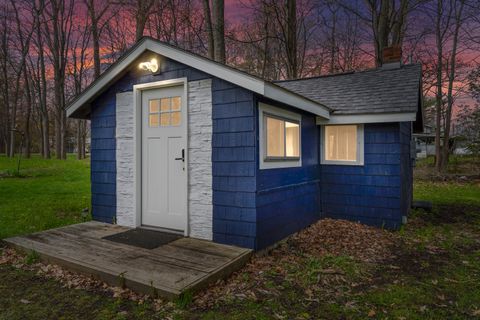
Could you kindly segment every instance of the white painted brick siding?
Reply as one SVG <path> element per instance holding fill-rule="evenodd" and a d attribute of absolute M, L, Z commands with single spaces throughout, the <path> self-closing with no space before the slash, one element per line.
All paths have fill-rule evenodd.
<path fill-rule="evenodd" d="M 189 128 L 188 141 L 188 160 L 189 182 L 188 190 L 189 218 L 190 237 L 212 240 L 213 207 L 212 200 L 212 139 L 212 101 L 211 78 L 206 80 L 194 81 L 188 83 L 188 124 Z"/>
<path fill-rule="evenodd" d="M 134 162 L 134 130 L 135 126 L 134 121 L 133 96 L 133 92 L 124 92 L 116 94 L 116 159 L 117 179 L 116 184 L 117 206 L 117 224 L 124 226 L 132 227 L 136 227 L 135 210 L 135 199 Z"/>
<path fill-rule="evenodd" d="M 211 240 L 213 235 L 212 229 L 213 217 L 212 190 L 212 100 L 211 79 L 188 82 L 188 158 L 188 172 L 189 176 L 188 191 L 189 223 L 189 237 Z M 116 100 L 116 146 L 117 168 L 117 223 L 123 226 L 136 227 L 135 209 L 134 152 L 134 133 L 135 125 L 134 121 L 133 98 L 133 92 L 117 93 Z"/>

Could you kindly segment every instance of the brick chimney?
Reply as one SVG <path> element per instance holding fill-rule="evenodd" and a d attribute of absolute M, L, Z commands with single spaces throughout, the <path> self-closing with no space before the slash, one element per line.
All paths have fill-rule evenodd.
<path fill-rule="evenodd" d="M 393 47 L 388 47 L 384 48 L 382 52 L 383 58 L 383 63 L 381 68 L 384 69 L 391 69 L 400 68 L 401 64 L 402 54 L 402 48 L 399 46 L 391 46 Z"/>

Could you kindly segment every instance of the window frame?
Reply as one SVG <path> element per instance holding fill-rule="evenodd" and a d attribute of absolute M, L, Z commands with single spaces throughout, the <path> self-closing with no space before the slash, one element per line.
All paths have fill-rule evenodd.
<path fill-rule="evenodd" d="M 364 124 L 353 123 L 351 124 L 342 124 L 322 125 L 321 128 L 320 149 L 321 157 L 320 155 L 322 165 L 341 165 L 360 166 L 364 166 Z M 325 149 L 326 145 L 325 140 L 326 137 L 325 132 L 325 128 L 328 126 L 341 126 L 344 125 L 355 125 L 357 128 L 357 161 L 335 160 L 326 160 L 325 155 Z"/>
<path fill-rule="evenodd" d="M 292 112 L 260 102 L 258 103 L 259 111 L 259 165 L 260 169 L 288 168 L 291 167 L 300 167 L 302 164 L 302 120 L 300 114 Z M 267 124 L 266 126 L 267 117 L 293 123 L 298 124 L 299 128 L 299 156 L 271 157 L 267 157 Z M 284 134 L 284 139 L 286 139 L 286 134 Z"/>

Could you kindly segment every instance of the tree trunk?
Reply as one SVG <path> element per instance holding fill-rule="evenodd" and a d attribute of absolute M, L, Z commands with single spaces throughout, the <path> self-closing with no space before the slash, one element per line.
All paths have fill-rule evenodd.
<path fill-rule="evenodd" d="M 225 45 L 224 22 L 224 0 L 212 0 L 213 15 L 214 39 L 214 55 L 215 61 L 222 63 L 226 62 L 225 49 Z"/>
<path fill-rule="evenodd" d="M 456 62 L 458 42 L 459 30 L 461 26 L 462 22 L 462 14 L 465 0 L 460 0 L 460 6 L 461 7 L 457 8 L 457 2 L 454 3 L 455 7 L 455 27 L 453 39 L 452 50 L 450 61 L 448 81 L 447 102 L 447 107 L 445 119 L 445 123 L 442 154 L 441 169 L 442 173 L 446 171 L 449 158 L 450 148 L 449 150 L 450 131 L 452 114 L 453 102 L 453 87 L 455 79 L 456 71 Z"/>
<path fill-rule="evenodd" d="M 287 0 L 287 4 L 286 11 L 287 9 L 286 24 L 286 43 L 287 65 L 287 77 L 290 79 L 296 79 L 298 76 L 297 53 L 298 44 L 297 41 L 297 27 L 296 4 L 296 0 Z"/>
<path fill-rule="evenodd" d="M 136 37 L 136 41 L 138 41 L 142 38 L 146 23 L 148 19 L 151 8 L 153 5 L 154 1 L 152 0 L 137 0 L 136 17 L 135 15 L 136 25 L 135 35 Z"/>
<path fill-rule="evenodd" d="M 41 135 L 42 143 L 42 154 L 45 159 L 50 159 L 51 155 L 50 145 L 49 138 L 49 116 L 47 106 L 47 89 L 46 72 L 44 52 L 43 35 L 42 37 L 40 18 L 44 9 L 45 4 L 43 0 L 41 0 L 38 7 L 36 7 L 36 0 L 34 3 L 35 17 L 38 53 L 38 60 L 40 65 L 39 88 L 39 101 L 41 121 L 41 127 L 42 131 Z"/>
<path fill-rule="evenodd" d="M 214 39 L 212 23 L 210 5 L 210 0 L 203 0 L 203 5 L 205 20 L 205 26 L 207 34 L 208 48 L 207 56 L 211 59 L 214 60 L 215 56 L 214 50 Z"/>
<path fill-rule="evenodd" d="M 92 27 L 91 25 L 92 33 L 93 50 L 94 66 L 94 77 L 95 79 L 99 77 L 101 73 L 101 68 L 100 51 L 99 36 L 98 32 L 97 23 L 96 21 L 94 22 L 91 16 L 92 22 Z"/>
<path fill-rule="evenodd" d="M 25 66 L 24 73 L 24 77 L 25 85 L 24 83 L 25 91 L 26 103 L 27 111 L 26 109 L 25 124 L 24 134 L 25 144 L 25 156 L 26 158 L 30 158 L 31 154 L 31 143 L 30 124 L 32 105 L 32 99 L 30 87 L 31 82 L 29 81 L 27 68 Z"/>
<path fill-rule="evenodd" d="M 441 124 L 442 102 L 442 75 L 443 65 L 442 67 L 443 59 L 443 46 L 442 42 L 441 29 L 443 6 L 443 0 L 437 0 L 437 16 L 435 28 L 436 37 L 437 53 L 436 83 L 436 93 L 435 116 L 436 131 L 435 134 L 435 163 L 436 171 L 440 172 L 442 167 L 441 146 Z"/>

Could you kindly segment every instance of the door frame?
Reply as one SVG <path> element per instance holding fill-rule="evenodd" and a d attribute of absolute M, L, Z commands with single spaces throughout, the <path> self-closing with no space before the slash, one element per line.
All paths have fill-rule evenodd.
<path fill-rule="evenodd" d="M 142 107 L 142 92 L 151 89 L 158 89 L 175 86 L 183 85 L 184 91 L 182 99 L 184 101 L 185 111 L 185 132 L 184 130 L 185 138 L 186 148 L 185 158 L 187 175 L 186 180 L 187 202 L 186 206 L 187 210 L 184 223 L 184 236 L 188 236 L 189 232 L 189 192 L 188 187 L 189 183 L 188 142 L 188 110 L 188 82 L 186 77 L 174 79 L 138 84 L 133 86 L 133 101 L 134 117 L 133 121 L 134 125 L 133 135 L 134 149 L 134 169 L 133 176 L 135 183 L 134 189 L 135 209 L 135 222 L 137 227 L 142 226 Z"/>

